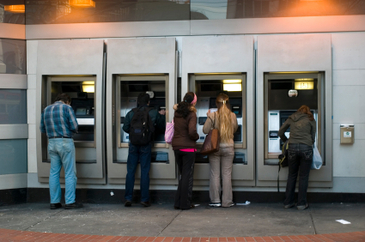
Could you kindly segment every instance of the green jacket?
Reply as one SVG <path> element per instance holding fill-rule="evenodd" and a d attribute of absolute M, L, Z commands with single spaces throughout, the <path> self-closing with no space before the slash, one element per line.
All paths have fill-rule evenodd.
<path fill-rule="evenodd" d="M 278 133 L 278 134 L 283 141 L 284 142 L 288 139 L 285 135 L 285 131 L 290 127 L 290 131 L 289 144 L 292 143 L 298 143 L 305 144 L 309 146 L 313 145 L 315 141 L 316 128 L 316 124 L 315 120 L 311 121 L 309 119 L 307 114 L 304 114 L 300 112 L 295 112 L 297 113 L 292 114 L 284 123 L 281 127 Z"/>

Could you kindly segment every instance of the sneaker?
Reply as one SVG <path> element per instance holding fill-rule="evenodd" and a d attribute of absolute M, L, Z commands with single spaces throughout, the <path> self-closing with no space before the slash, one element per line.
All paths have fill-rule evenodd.
<path fill-rule="evenodd" d="M 287 209 L 291 208 L 295 206 L 295 203 L 291 203 L 291 204 L 284 205 L 284 208 Z"/>
<path fill-rule="evenodd" d="M 50 204 L 50 209 L 55 209 L 62 208 L 62 204 L 60 203 L 56 203 L 54 204 Z"/>
<path fill-rule="evenodd" d="M 126 200 L 125 204 L 123 205 L 126 207 L 131 207 L 132 203 L 130 200 Z"/>
<path fill-rule="evenodd" d="M 141 202 L 139 203 L 145 207 L 150 207 L 151 205 L 152 204 L 148 201 L 142 202 L 144 201 Z"/>
<path fill-rule="evenodd" d="M 67 204 L 65 205 L 65 209 L 76 209 L 84 207 L 83 206 L 83 204 L 79 203 L 78 203 L 74 202 L 76 203 Z"/>
<path fill-rule="evenodd" d="M 212 207 L 221 207 L 222 206 L 221 203 L 209 203 L 209 206 Z"/>
<path fill-rule="evenodd" d="M 310 206 L 307 204 L 303 205 L 301 205 L 297 206 L 297 209 L 300 210 L 304 210 L 308 208 Z"/>
<path fill-rule="evenodd" d="M 222 207 L 227 208 L 232 207 L 236 204 L 232 202 L 233 203 L 231 203 L 226 206 L 222 206 Z"/>

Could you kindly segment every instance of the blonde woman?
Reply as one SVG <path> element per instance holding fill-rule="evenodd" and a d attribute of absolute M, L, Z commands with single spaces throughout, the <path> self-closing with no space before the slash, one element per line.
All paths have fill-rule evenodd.
<path fill-rule="evenodd" d="M 207 117 L 208 117 L 203 127 L 203 131 L 206 135 L 212 128 L 218 128 L 220 135 L 220 146 L 219 151 L 209 155 L 210 171 L 210 187 L 209 192 L 210 198 L 210 202 L 209 206 L 216 207 L 230 207 L 234 206 L 233 199 L 231 178 L 234 155 L 234 142 L 233 138 L 238 126 L 236 115 L 230 110 L 229 96 L 223 93 L 222 93 L 217 96 L 216 103 L 218 109 L 217 112 L 211 112 L 208 109 Z M 221 183 L 221 173 L 222 175 L 222 186 Z M 221 197 L 221 192 L 222 194 L 222 200 Z"/>

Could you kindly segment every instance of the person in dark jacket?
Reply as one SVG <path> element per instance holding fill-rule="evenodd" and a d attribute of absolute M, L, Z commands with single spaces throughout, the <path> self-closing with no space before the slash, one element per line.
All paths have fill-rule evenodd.
<path fill-rule="evenodd" d="M 151 142 L 146 145 L 135 145 L 130 142 L 129 145 L 129 151 L 127 161 L 127 170 L 125 190 L 125 206 L 129 208 L 132 204 L 133 190 L 134 190 L 135 174 L 139 160 L 141 167 L 141 179 L 140 183 L 141 197 L 141 203 L 144 207 L 148 207 L 151 205 L 149 199 L 149 175 L 151 160 L 151 155 L 152 139 Z M 150 119 L 155 126 L 161 123 L 165 124 L 165 110 L 161 110 L 159 113 L 156 109 L 151 109 L 149 112 Z M 137 99 L 137 105 L 142 109 L 148 108 L 150 101 L 150 96 L 146 93 L 140 93 Z M 130 132 L 132 117 L 133 119 L 134 111 L 132 110 L 128 112 L 124 121 L 123 130 L 128 133 Z"/>
<path fill-rule="evenodd" d="M 175 197 L 175 201 L 174 205 L 175 209 L 182 209 L 182 210 L 194 208 L 194 204 L 192 202 L 193 174 L 195 161 L 196 142 L 199 138 L 197 131 L 197 118 L 195 106 L 197 101 L 196 95 L 192 92 L 188 92 L 184 97 L 182 102 L 174 105 L 174 135 L 172 141 L 172 145 L 175 155 L 175 159 L 178 166 L 178 188 Z"/>
<path fill-rule="evenodd" d="M 302 105 L 298 110 L 287 119 L 281 127 L 278 134 L 284 142 L 288 139 L 285 135 L 285 131 L 290 127 L 290 132 L 288 154 L 289 171 L 285 195 L 284 208 L 290 208 L 295 206 L 294 197 L 297 177 L 299 172 L 298 200 L 297 205 L 297 210 L 303 210 L 308 208 L 307 197 L 308 180 L 313 156 L 313 145 L 315 141 L 316 127 L 316 123 L 313 116 L 308 106 Z"/>

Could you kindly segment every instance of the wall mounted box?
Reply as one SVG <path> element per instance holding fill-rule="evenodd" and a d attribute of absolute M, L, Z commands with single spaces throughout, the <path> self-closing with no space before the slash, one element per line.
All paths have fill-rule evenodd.
<path fill-rule="evenodd" d="M 341 124 L 340 127 L 340 143 L 343 144 L 353 144 L 354 142 L 354 125 L 352 124 Z"/>

